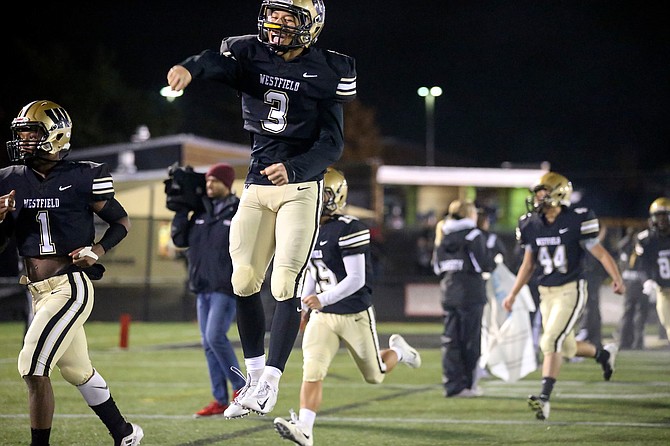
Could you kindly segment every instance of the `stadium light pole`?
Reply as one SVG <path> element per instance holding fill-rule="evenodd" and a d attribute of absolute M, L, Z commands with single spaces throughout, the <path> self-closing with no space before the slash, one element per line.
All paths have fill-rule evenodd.
<path fill-rule="evenodd" d="M 443 91 L 440 86 L 434 86 L 430 88 L 426 87 L 421 87 L 417 90 L 417 94 L 425 99 L 426 121 L 426 165 L 433 166 L 435 163 L 435 127 L 434 110 L 435 98 L 441 96 Z"/>

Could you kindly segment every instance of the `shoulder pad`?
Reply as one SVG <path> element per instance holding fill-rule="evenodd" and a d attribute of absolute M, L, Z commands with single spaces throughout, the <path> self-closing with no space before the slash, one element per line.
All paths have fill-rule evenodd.
<path fill-rule="evenodd" d="M 236 36 L 228 37 L 224 38 L 221 44 L 220 51 L 222 55 L 231 54 L 235 57 L 239 54 L 246 51 L 250 47 L 259 41 L 255 35 L 245 35 L 243 36 Z"/>
<path fill-rule="evenodd" d="M 349 224 L 353 222 L 354 221 L 358 221 L 360 220 L 356 217 L 351 215 L 343 214 L 337 214 L 337 220 L 341 221 L 347 224 Z"/>
<path fill-rule="evenodd" d="M 589 209 L 585 207 L 581 207 L 577 208 L 574 208 L 573 211 L 577 214 L 581 214 L 588 213 Z"/>
<path fill-rule="evenodd" d="M 324 53 L 327 60 L 330 66 L 334 68 L 339 74 L 346 75 L 355 75 L 355 59 L 350 56 L 330 50 L 326 50 Z"/>
<path fill-rule="evenodd" d="M 22 172 L 23 170 L 27 169 L 27 166 L 23 165 L 11 165 L 4 168 L 0 169 L 0 179 L 2 179 L 10 176 L 13 174 L 18 174 Z"/>
<path fill-rule="evenodd" d="M 98 168 L 104 164 L 92 161 L 73 161 L 73 163 L 78 164 L 83 167 L 88 167 L 86 168 L 94 169 Z"/>

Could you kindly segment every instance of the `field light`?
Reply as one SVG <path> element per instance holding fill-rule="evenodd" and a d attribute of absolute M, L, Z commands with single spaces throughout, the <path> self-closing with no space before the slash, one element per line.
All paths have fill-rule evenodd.
<path fill-rule="evenodd" d="M 440 86 L 435 86 L 430 88 L 424 87 L 420 87 L 417 91 L 418 95 L 422 97 L 432 96 L 434 97 L 438 97 L 442 95 L 443 91 Z"/>
<path fill-rule="evenodd" d="M 424 86 L 417 89 L 417 94 L 425 99 L 426 117 L 426 165 L 434 166 L 434 153 L 435 149 L 434 144 L 434 132 L 435 134 L 434 125 L 434 106 L 435 98 L 441 96 L 443 92 L 440 86 L 434 86 L 430 88 Z"/>

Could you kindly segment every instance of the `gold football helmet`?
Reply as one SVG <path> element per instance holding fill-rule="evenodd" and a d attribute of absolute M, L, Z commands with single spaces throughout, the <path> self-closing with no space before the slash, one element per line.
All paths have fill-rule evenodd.
<path fill-rule="evenodd" d="M 30 103 L 23 107 L 16 118 L 11 122 L 12 140 L 7 142 L 7 148 L 10 160 L 14 162 L 20 162 L 39 157 L 39 151 L 54 154 L 60 152 L 67 153 L 70 149 L 70 144 L 72 125 L 70 117 L 64 108 L 53 102 L 46 100 L 38 100 Z M 41 136 L 39 140 L 22 140 L 19 134 L 21 132 L 35 132 L 39 132 Z"/>
<path fill-rule="evenodd" d="M 346 202 L 348 190 L 348 184 L 342 172 L 329 166 L 324 176 L 324 192 L 323 213 L 326 215 L 330 215 L 336 213 L 341 210 L 346 206 Z"/>
<path fill-rule="evenodd" d="M 533 194 L 527 200 L 527 207 L 529 211 L 541 212 L 543 208 L 547 207 L 570 206 L 571 203 L 570 198 L 573 190 L 572 183 L 565 177 L 555 172 L 546 172 L 533 186 L 530 190 Z M 548 192 L 542 200 L 537 199 L 535 195 L 539 190 L 544 190 Z"/>
<path fill-rule="evenodd" d="M 651 204 L 649 209 L 650 219 L 650 224 L 658 229 L 661 233 L 665 234 L 670 233 L 670 198 L 660 197 Z"/>
<path fill-rule="evenodd" d="M 292 49 L 303 47 L 307 48 L 317 41 L 319 35 L 325 23 L 325 6 L 322 0 L 264 0 L 261 5 L 258 17 L 258 39 L 262 42 L 271 47 L 274 51 L 282 53 Z M 269 21 L 272 10 L 280 10 L 288 12 L 296 17 L 297 23 L 296 27 Z M 269 30 L 278 30 L 282 34 L 288 34 L 293 35 L 292 43 L 288 45 L 282 45 L 271 43 L 268 36 Z"/>

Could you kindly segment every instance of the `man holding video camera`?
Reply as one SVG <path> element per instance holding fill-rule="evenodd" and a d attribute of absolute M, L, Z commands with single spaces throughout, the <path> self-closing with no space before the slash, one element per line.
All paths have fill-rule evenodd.
<path fill-rule="evenodd" d="M 181 206 L 173 205 L 177 200 L 168 201 L 168 207 L 176 211 L 171 228 L 171 236 L 176 247 L 187 248 L 186 254 L 188 265 L 190 291 L 196 294 L 197 316 L 210 377 L 212 392 L 214 399 L 210 404 L 194 414 L 195 418 L 222 415 L 230 401 L 245 384 L 244 379 L 230 368 L 239 369 L 239 363 L 227 333 L 236 316 L 236 300 L 231 285 L 232 264 L 229 252 L 230 221 L 237 211 L 239 199 L 231 190 L 235 175 L 233 167 L 224 163 L 213 165 L 205 175 L 205 196 L 200 197 L 200 203 L 189 203 L 190 200 L 181 200 Z M 197 192 L 182 189 L 191 189 L 198 181 L 187 181 L 177 187 L 185 196 L 197 197 Z M 177 169 L 173 169 L 170 176 L 173 181 L 179 175 L 174 175 Z M 229 380 L 234 395 L 228 395 Z M 190 171 L 191 177 L 202 175 Z M 190 173 L 183 170 L 186 176 Z"/>

